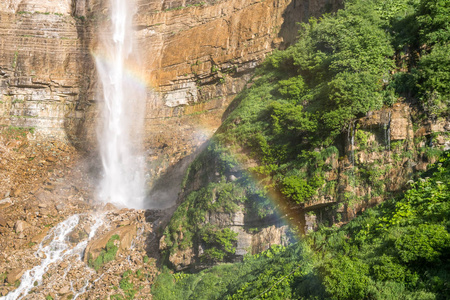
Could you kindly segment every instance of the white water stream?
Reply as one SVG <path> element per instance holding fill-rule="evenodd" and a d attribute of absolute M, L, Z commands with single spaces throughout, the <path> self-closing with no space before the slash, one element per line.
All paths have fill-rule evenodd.
<path fill-rule="evenodd" d="M 78 259 L 82 259 L 83 254 L 89 240 L 93 238 L 97 230 L 103 223 L 103 217 L 96 217 L 95 222 L 91 228 L 88 239 L 80 242 L 72 248 L 70 242 L 68 242 L 68 236 L 80 222 L 80 215 L 73 215 L 53 228 L 40 244 L 39 249 L 35 252 L 36 257 L 43 257 L 40 265 L 34 267 L 30 270 L 26 271 L 22 277 L 20 285 L 17 289 L 5 296 L 0 298 L 0 300 L 19 300 L 23 298 L 34 288 L 42 284 L 43 276 L 49 269 L 52 265 L 60 263 L 65 259 L 71 256 L 78 255 Z"/>
<path fill-rule="evenodd" d="M 140 79 L 139 65 L 133 45 L 132 17 L 134 13 L 134 1 L 111 0 L 111 28 L 106 30 L 101 39 L 101 46 L 95 56 L 96 65 L 102 89 L 103 106 L 102 119 L 98 131 L 98 137 L 103 168 L 103 177 L 100 184 L 99 197 L 104 202 L 109 202 L 120 206 L 139 209 L 144 207 L 144 173 L 143 168 L 144 160 L 139 150 L 145 109 L 146 89 L 145 81 Z"/>

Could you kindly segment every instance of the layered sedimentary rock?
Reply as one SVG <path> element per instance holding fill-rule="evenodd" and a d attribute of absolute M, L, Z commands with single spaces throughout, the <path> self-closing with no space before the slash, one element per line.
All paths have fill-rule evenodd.
<path fill-rule="evenodd" d="M 158 175 L 190 154 L 200 145 L 208 139 L 220 124 L 223 112 L 235 94 L 242 90 L 255 68 L 267 54 L 277 47 L 285 47 L 294 40 L 298 29 L 296 22 L 303 21 L 312 16 L 336 9 L 341 1 L 335 0 L 312 1 L 286 0 L 258 1 L 254 0 L 198 1 L 194 0 L 168 1 L 138 0 L 135 18 L 136 37 L 141 51 L 142 65 L 129 67 L 129 72 L 140 71 L 136 79 L 143 82 L 149 87 L 147 100 L 145 142 L 151 175 Z M 108 2 L 101 0 L 60 0 L 56 1 L 8 0 L 0 3 L 0 125 L 34 127 L 43 139 L 66 139 L 85 149 L 95 148 L 95 127 L 98 111 L 98 85 L 91 52 L 95 52 L 98 34 L 97 28 L 108 19 Z"/>
<path fill-rule="evenodd" d="M 85 88 L 89 82 L 89 76 L 85 71 L 83 61 L 90 56 L 81 36 L 82 28 L 79 21 L 69 15 L 71 9 L 70 5 L 63 7 L 59 5 L 46 7 L 42 5 L 27 5 L 22 3 L 16 6 L 16 13 L 0 11 L 0 50 L 2 54 L 0 58 L 0 124 L 22 127 L 34 127 L 49 139 L 55 138 L 62 139 L 66 137 L 66 129 L 71 128 L 74 121 L 83 117 L 82 111 L 77 111 L 76 106 Z"/>

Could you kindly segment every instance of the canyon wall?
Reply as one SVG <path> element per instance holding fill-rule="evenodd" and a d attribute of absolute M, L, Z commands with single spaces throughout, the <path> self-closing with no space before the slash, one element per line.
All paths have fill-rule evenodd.
<path fill-rule="evenodd" d="M 154 179 L 190 155 L 211 136 L 221 123 L 222 114 L 236 93 L 242 90 L 252 75 L 254 69 L 272 49 L 287 47 L 294 40 L 298 29 L 297 22 L 337 9 L 342 1 L 336 0 L 313 1 L 309 0 L 234 0 L 214 1 L 178 0 L 170 1 L 138 0 L 134 22 L 135 32 L 142 59 L 140 66 L 129 66 L 129 72 L 139 74 L 135 79 L 146 83 L 148 91 L 144 138 L 149 176 Z M 107 0 L 61 0 L 55 1 L 19 0 L 6 0 L 0 6 L 0 125 L 18 127 L 33 127 L 38 139 L 70 141 L 80 149 L 93 153 L 96 146 L 95 130 L 99 103 L 98 86 L 92 54 L 95 50 L 98 36 L 97 28 L 109 19 Z"/>

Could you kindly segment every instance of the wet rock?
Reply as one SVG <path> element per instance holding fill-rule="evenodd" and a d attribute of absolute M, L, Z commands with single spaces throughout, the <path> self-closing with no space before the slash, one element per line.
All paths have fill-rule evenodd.
<path fill-rule="evenodd" d="M 26 270 L 19 268 L 15 268 L 17 269 L 12 269 L 8 274 L 7 278 L 7 282 L 10 284 L 14 284 L 16 281 L 20 279 L 25 271 Z"/>
<path fill-rule="evenodd" d="M 88 237 L 88 235 L 84 230 L 80 229 L 81 230 L 75 230 L 69 234 L 69 241 L 72 243 L 78 243 L 84 239 Z"/>
<path fill-rule="evenodd" d="M 163 210 L 148 210 L 146 211 L 145 212 L 145 220 L 150 223 L 152 223 L 158 220 L 159 219 L 163 218 L 166 214 L 167 213 Z"/>

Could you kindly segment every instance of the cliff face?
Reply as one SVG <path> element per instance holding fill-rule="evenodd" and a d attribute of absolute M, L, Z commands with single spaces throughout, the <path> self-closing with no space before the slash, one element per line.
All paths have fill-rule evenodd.
<path fill-rule="evenodd" d="M 223 112 L 235 94 L 242 90 L 251 75 L 253 70 L 269 52 L 278 47 L 284 47 L 293 41 L 298 29 L 295 23 L 336 8 L 340 2 L 336 0 L 313 1 L 281 0 L 259 1 L 253 0 L 201 1 L 166 1 L 140 0 L 137 4 L 137 13 L 134 20 L 145 76 L 138 80 L 144 80 L 149 88 L 146 113 L 145 142 L 150 173 L 154 178 L 187 156 L 208 139 L 220 124 Z M 97 116 L 97 93 L 98 87 L 94 64 L 90 51 L 95 50 L 98 34 L 97 29 L 108 17 L 107 1 L 94 0 L 24 1 L 9 0 L 0 4 L 0 50 L 2 54 L 0 58 L 0 124 L 8 126 L 34 127 L 39 138 L 68 140 L 84 149 L 96 148 L 95 127 Z"/>
<path fill-rule="evenodd" d="M 80 22 L 70 16 L 71 6 L 67 1 L 58 2 L 52 1 L 5 1 L 0 6 L 0 50 L 2 54 L 0 58 L 0 124 L 22 127 L 34 127 L 44 136 L 48 139 L 62 139 L 67 135 L 66 130 L 73 127 L 83 116 L 82 111 L 77 111 L 77 103 L 89 83 L 89 77 L 86 73 L 83 61 L 89 58 L 88 48 L 82 37 L 83 28 Z"/>

